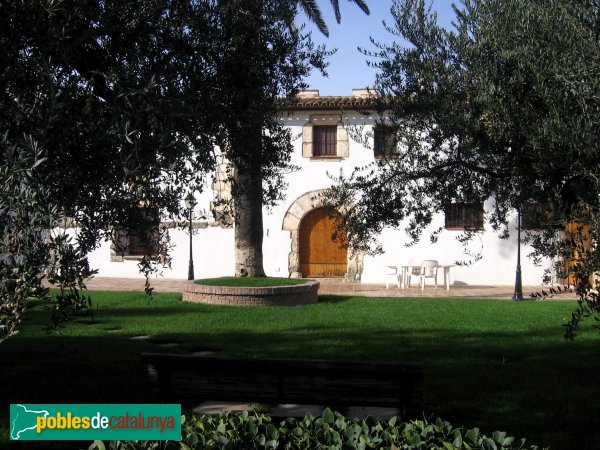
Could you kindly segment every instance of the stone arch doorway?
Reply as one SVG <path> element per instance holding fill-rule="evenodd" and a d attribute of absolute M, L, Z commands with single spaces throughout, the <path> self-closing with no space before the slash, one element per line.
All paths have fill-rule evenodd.
<path fill-rule="evenodd" d="M 291 245 L 288 261 L 288 270 L 291 278 L 301 278 L 305 276 L 302 272 L 300 266 L 300 226 L 303 218 L 310 212 L 324 206 L 321 194 L 323 190 L 310 191 L 297 198 L 289 207 L 283 219 L 282 229 L 290 231 Z M 363 263 L 364 253 L 360 252 L 352 252 L 350 249 L 347 253 L 347 270 L 344 276 L 349 281 L 359 281 L 363 270 Z"/>
<path fill-rule="evenodd" d="M 346 276 L 348 262 L 347 249 L 342 247 L 338 241 L 334 241 L 335 221 L 326 209 L 321 207 L 310 211 L 300 220 L 299 237 L 299 260 L 300 272 L 306 277 L 342 277 Z"/>

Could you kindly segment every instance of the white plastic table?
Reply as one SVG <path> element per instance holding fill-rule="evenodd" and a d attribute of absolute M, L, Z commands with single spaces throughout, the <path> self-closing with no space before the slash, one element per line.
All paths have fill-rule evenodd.
<path fill-rule="evenodd" d="M 454 264 L 450 264 L 448 265 L 439 265 L 438 267 L 442 269 L 443 269 L 444 279 L 444 284 L 447 290 L 450 290 L 450 283 L 451 285 L 450 278 L 450 268 L 455 266 Z"/>
<path fill-rule="evenodd" d="M 390 265 L 389 268 L 395 272 L 388 274 L 388 276 L 397 276 L 397 281 L 398 287 L 402 289 L 406 289 L 408 282 L 408 278 L 414 268 L 420 268 L 420 265 L 410 264 L 401 264 L 397 266 Z M 444 278 L 444 285 L 448 291 L 450 289 L 451 282 L 450 275 L 450 269 L 456 265 L 453 264 L 443 264 L 438 266 L 439 269 L 442 269 Z M 386 283 L 386 288 L 389 287 L 389 282 Z"/>
<path fill-rule="evenodd" d="M 399 266 L 401 271 L 401 289 L 406 289 L 408 283 L 408 279 L 414 267 L 415 268 L 421 269 L 421 265 L 409 264 L 404 264 L 406 265 L 401 265 Z"/>

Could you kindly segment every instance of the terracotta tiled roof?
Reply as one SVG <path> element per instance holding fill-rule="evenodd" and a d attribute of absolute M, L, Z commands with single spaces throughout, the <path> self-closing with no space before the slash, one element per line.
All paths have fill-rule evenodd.
<path fill-rule="evenodd" d="M 351 96 L 316 96 L 312 97 L 297 98 L 293 100 L 288 100 L 282 101 L 281 109 L 285 111 L 310 110 L 371 110 L 376 109 L 378 99 L 375 97 Z"/>

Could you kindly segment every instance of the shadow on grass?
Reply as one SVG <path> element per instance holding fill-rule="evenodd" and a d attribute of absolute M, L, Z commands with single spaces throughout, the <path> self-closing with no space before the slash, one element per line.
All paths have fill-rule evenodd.
<path fill-rule="evenodd" d="M 156 302 L 156 308 L 140 308 L 128 303 L 110 305 L 101 303 L 93 325 L 68 324 L 65 333 L 78 330 L 79 336 L 44 336 L 38 331 L 47 319 L 47 311 L 31 311 L 25 332 L 0 344 L 0 396 L 6 404 L 0 411 L 0 430 L 8 429 L 8 403 L 146 403 L 155 401 L 146 368 L 141 364 L 139 356 L 144 351 L 169 353 L 213 349 L 221 354 L 266 357 L 423 361 L 426 365 L 424 413 L 439 415 L 457 426 L 478 427 L 487 434 L 500 428 L 512 435 L 526 437 L 529 442 L 560 449 L 596 449 L 600 431 L 600 408 L 596 402 L 600 372 L 597 341 L 583 339 L 569 343 L 562 341 L 560 326 L 539 326 L 517 332 L 471 329 L 452 330 L 437 324 L 431 312 L 435 308 L 453 306 L 452 302 L 429 302 L 428 316 L 408 322 L 403 315 L 388 321 L 374 322 L 372 309 L 378 300 L 352 297 L 322 296 L 318 305 L 289 308 L 230 308 L 187 304 L 168 301 Z M 147 328 L 153 329 L 150 340 L 130 340 L 131 335 Z M 412 303 L 402 299 L 416 317 L 425 301 Z M 338 316 L 352 305 L 354 321 Z M 161 348 L 156 343 L 179 342 L 178 349 Z M 513 305 L 511 311 L 523 311 L 523 305 Z M 495 315 L 486 320 L 503 320 Z M 122 328 L 113 334 L 108 328 Z M 454 310 L 445 309 L 443 314 L 452 314 Z M 196 326 L 186 329 L 188 321 Z M 174 315 L 182 319 L 173 322 Z"/>
<path fill-rule="evenodd" d="M 223 354 L 307 358 L 423 361 L 426 365 L 425 413 L 438 415 L 456 425 L 477 426 L 488 432 L 502 428 L 512 435 L 528 437 L 529 442 L 550 446 L 554 449 L 596 448 L 600 423 L 597 406 L 594 402 L 598 392 L 596 381 L 600 373 L 597 345 L 590 342 L 550 346 L 539 343 L 544 335 L 556 335 L 555 329 L 539 329 L 525 335 L 502 333 L 453 333 L 432 329 L 356 333 L 355 329 L 343 331 L 336 327 L 319 329 L 299 327 L 281 332 L 222 332 L 157 335 L 156 341 L 170 341 L 175 338 L 191 347 L 223 348 Z M 145 403 L 155 401 L 146 368 L 138 361 L 142 351 L 173 352 L 146 341 L 132 341 L 124 336 L 107 335 L 102 337 L 72 337 L 58 336 L 12 339 L 0 345 L 0 359 L 5 362 L 0 373 L 1 394 L 6 406 L 10 403 Z M 0 424 L 6 429 L 8 408 L 0 410 Z"/>

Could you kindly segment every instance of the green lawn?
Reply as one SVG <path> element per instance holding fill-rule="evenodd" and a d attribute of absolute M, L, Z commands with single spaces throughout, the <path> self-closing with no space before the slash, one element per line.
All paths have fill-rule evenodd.
<path fill-rule="evenodd" d="M 421 361 L 426 363 L 425 413 L 441 416 L 455 425 L 478 426 L 487 434 L 496 429 L 506 430 L 511 435 L 526 437 L 529 442 L 557 449 L 596 449 L 600 440 L 600 409 L 598 381 L 600 377 L 600 338 L 591 330 L 583 331 L 574 342 L 564 342 L 561 326 L 575 306 L 575 301 L 518 302 L 468 299 L 406 299 L 347 297 L 320 297 L 320 304 L 294 307 L 248 308 L 201 305 L 182 302 L 179 294 L 156 294 L 150 302 L 143 293 L 91 293 L 95 303 L 94 318 L 84 317 L 71 321 L 60 335 L 44 336 L 43 327 L 48 321 L 48 312 L 41 304 L 29 311 L 21 333 L 0 345 L 0 397 L 5 405 L 0 410 L 0 448 L 7 438 L 9 403 L 79 403 L 152 402 L 145 368 L 139 362 L 138 355 L 144 351 L 195 351 L 209 349 L 228 355 Z M 179 342 L 178 349 L 162 349 L 158 344 Z M 130 340 L 135 335 L 150 335 L 151 340 Z"/>
<path fill-rule="evenodd" d="M 220 277 L 216 278 L 198 279 L 193 282 L 197 284 L 216 286 L 241 287 L 261 287 L 284 286 L 297 285 L 306 283 L 306 280 L 300 279 L 281 278 L 275 277 Z"/>

